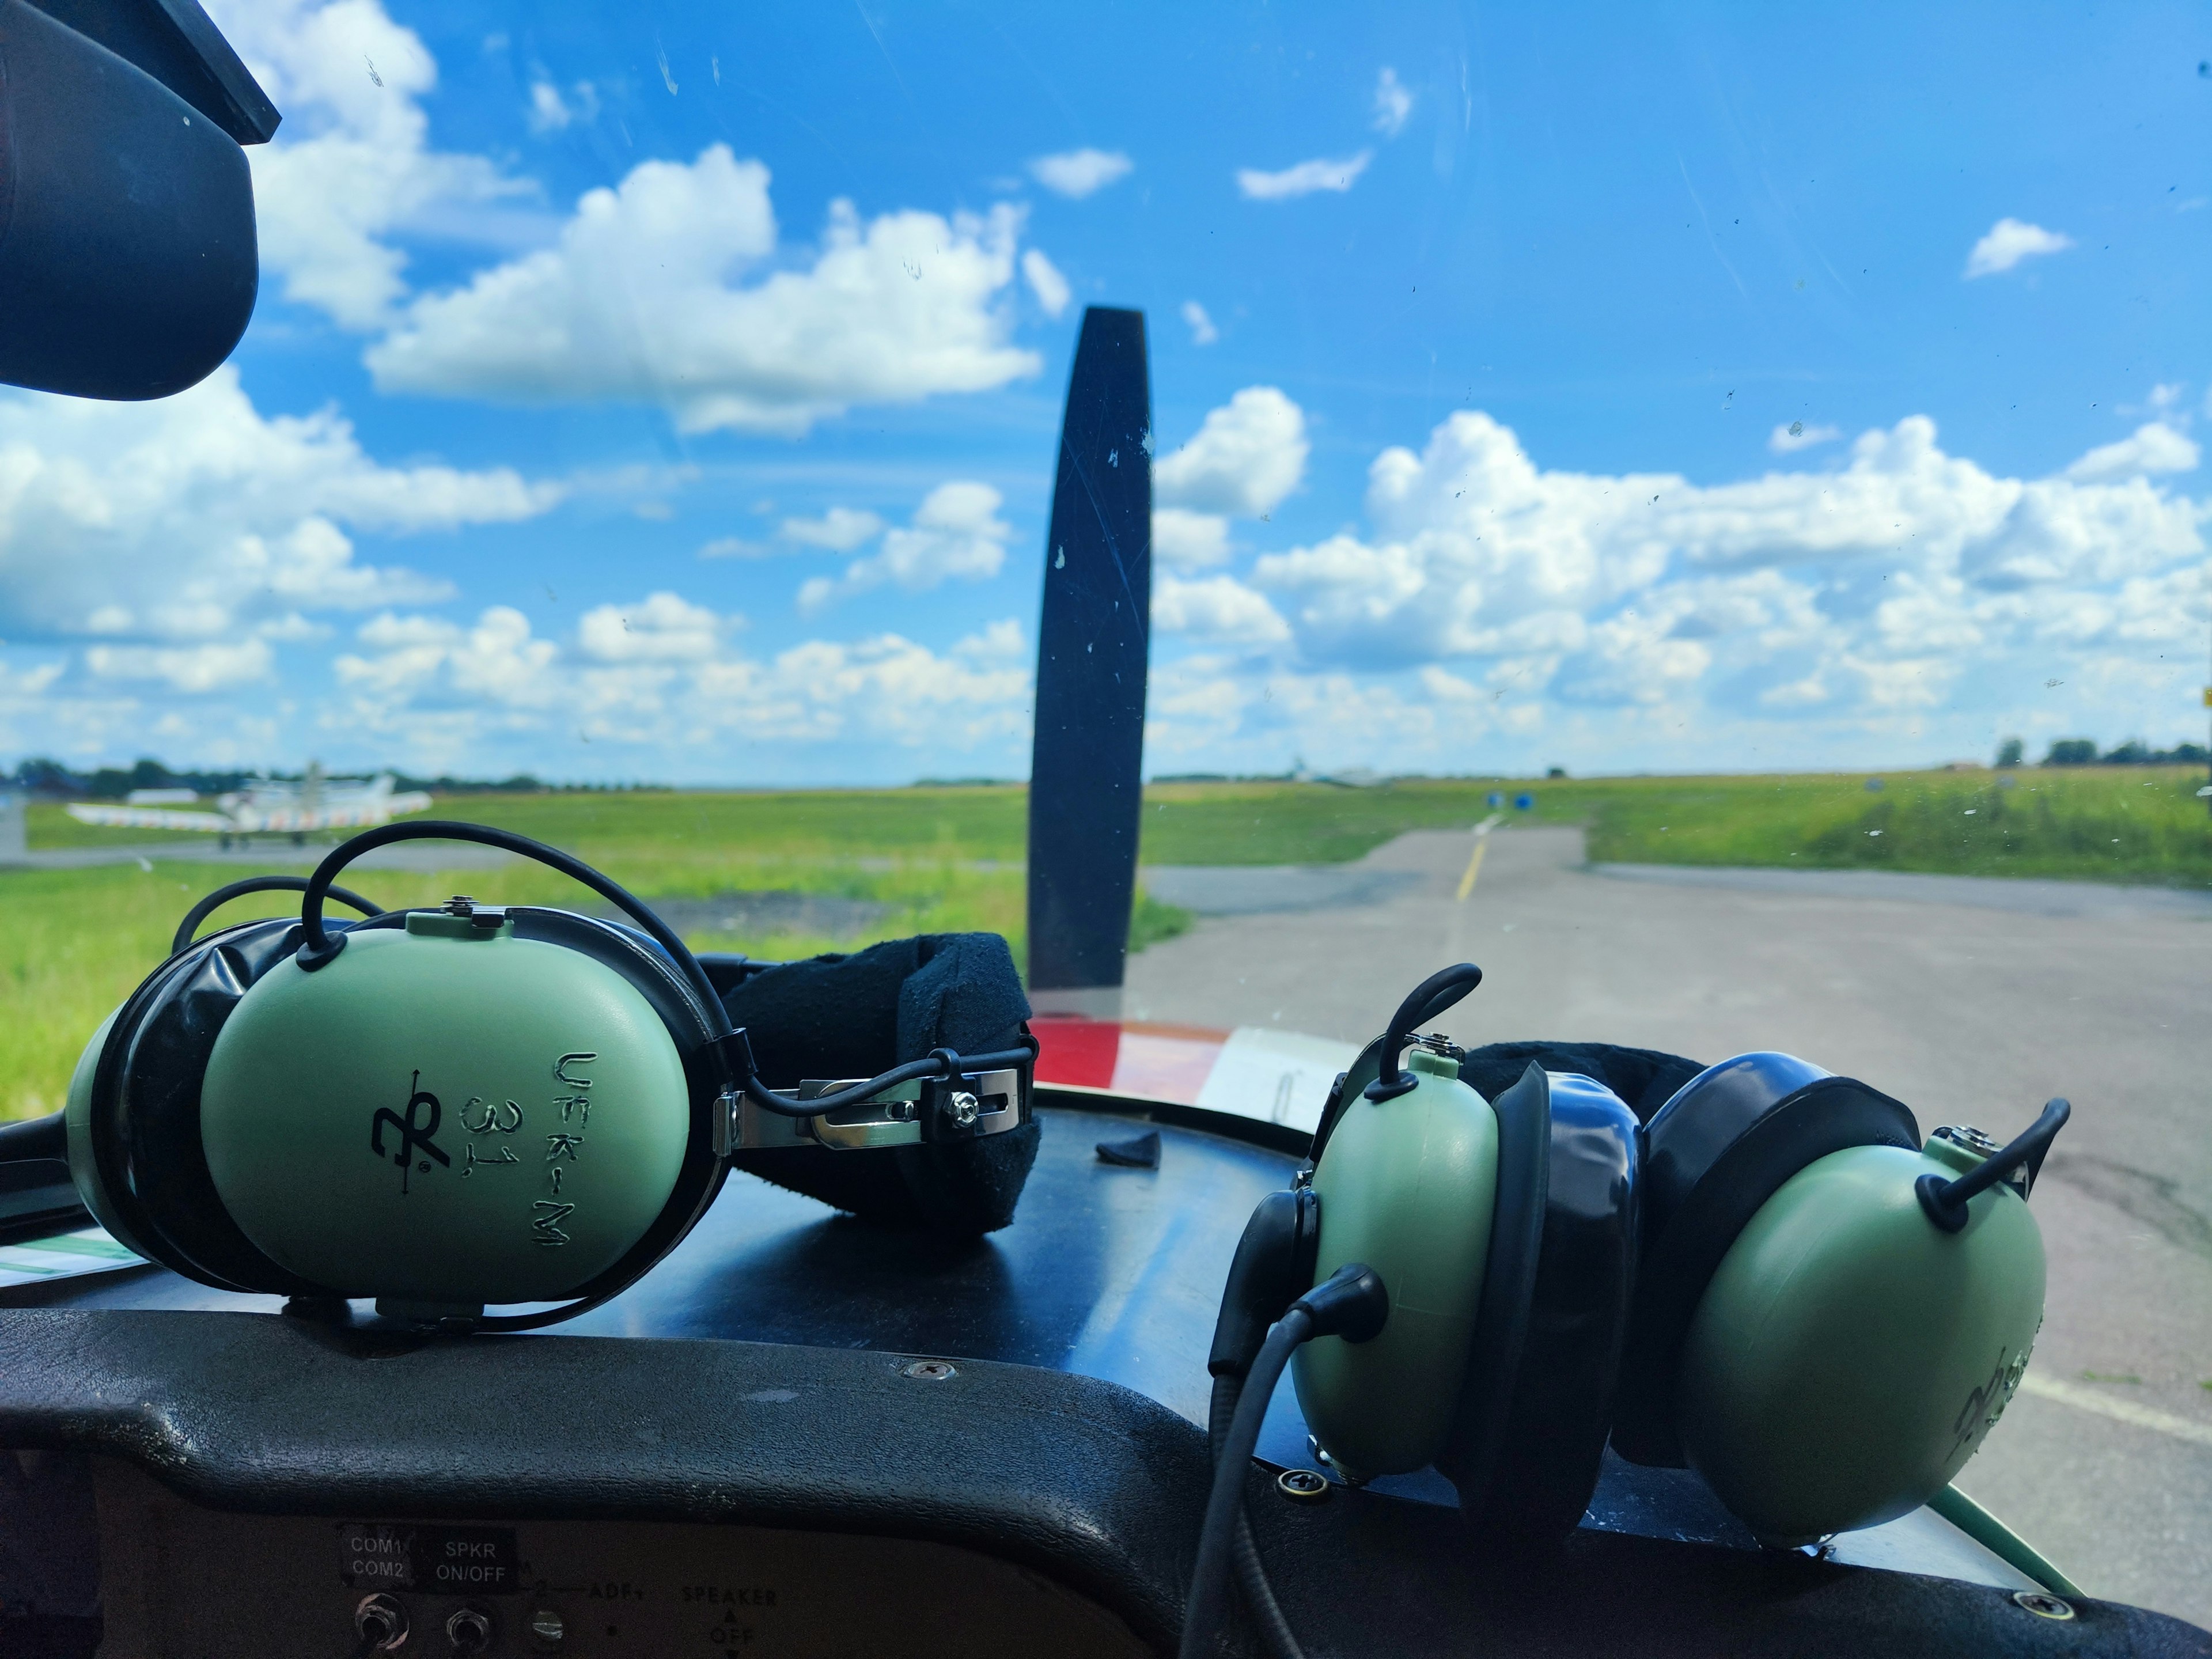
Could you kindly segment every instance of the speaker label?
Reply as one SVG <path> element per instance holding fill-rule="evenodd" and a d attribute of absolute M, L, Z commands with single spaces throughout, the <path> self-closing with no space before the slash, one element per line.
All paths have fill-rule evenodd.
<path fill-rule="evenodd" d="M 348 1589 L 402 1589 L 454 1595 L 513 1594 L 521 1589 L 516 1537 L 514 1528 L 349 1522 L 339 1526 L 340 1580 Z"/>

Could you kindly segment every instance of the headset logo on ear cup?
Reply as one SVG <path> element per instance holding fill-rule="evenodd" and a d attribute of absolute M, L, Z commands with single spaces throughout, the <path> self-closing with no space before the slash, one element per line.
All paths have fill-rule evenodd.
<path fill-rule="evenodd" d="M 418 1149 L 443 1166 L 450 1167 L 450 1155 L 435 1145 L 434 1138 L 442 1121 L 442 1106 L 434 1094 L 420 1090 L 420 1070 L 412 1073 L 404 1119 L 389 1107 L 377 1109 L 371 1120 L 370 1151 L 380 1156 L 384 1156 L 383 1132 L 387 1124 L 398 1133 L 399 1145 L 391 1158 L 402 1170 L 402 1196 L 408 1194 L 410 1166 L 416 1162 L 415 1154 Z M 416 1118 L 419 1110 L 428 1107 L 428 1121 L 418 1127 Z M 421 1171 L 428 1174 L 431 1165 L 426 1160 L 421 1164 Z"/>
<path fill-rule="evenodd" d="M 1972 1390 L 1954 1422 L 1954 1453 L 1977 1442 L 1996 1425 L 2017 1389 L 2028 1363 L 2028 1354 L 2024 1351 L 2008 1364 L 2006 1352 L 2001 1350 L 1996 1368 L 1987 1381 Z"/>

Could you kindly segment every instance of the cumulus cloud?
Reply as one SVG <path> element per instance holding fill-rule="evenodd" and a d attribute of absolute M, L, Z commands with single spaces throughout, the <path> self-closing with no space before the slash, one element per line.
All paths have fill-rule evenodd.
<path fill-rule="evenodd" d="M 1203 306 L 1194 299 L 1184 302 L 1180 309 L 1180 316 L 1190 331 L 1194 345 L 1204 347 L 1215 343 L 1218 337 L 1218 328 Z"/>
<path fill-rule="evenodd" d="M 432 764 L 449 764 L 490 738 L 548 734 L 668 750 L 682 745 L 880 740 L 917 750 L 1016 738 L 1026 732 L 1030 681 L 1028 651 L 1019 623 L 1000 620 L 939 653 L 893 633 L 849 641 L 806 640 L 766 659 L 747 655 L 732 644 L 732 623 L 672 592 L 591 612 L 572 641 L 536 636 L 527 618 L 510 607 L 491 606 L 468 627 L 434 617 L 386 614 L 362 628 L 357 645 L 335 664 L 343 696 L 325 723 L 402 744 Z"/>
<path fill-rule="evenodd" d="M 2011 270 L 2026 259 L 2054 254 L 2075 246 L 2069 236 L 2010 217 L 2002 218 L 1973 246 L 1962 275 L 1968 281 Z"/>
<path fill-rule="evenodd" d="M 1403 128 L 1411 112 L 1414 100 L 1413 94 L 1401 83 L 1394 69 L 1387 66 L 1381 70 L 1373 92 L 1373 129 L 1386 137 L 1395 137 Z"/>
<path fill-rule="evenodd" d="M 716 143 L 691 161 L 641 162 L 615 187 L 587 191 L 554 245 L 478 273 L 464 288 L 416 298 L 365 357 L 379 389 L 530 404 L 614 401 L 665 405 L 685 432 L 723 428 L 793 436 L 859 403 L 915 403 L 935 394 L 987 390 L 1037 372 L 1036 355 L 1008 343 L 1012 319 L 1002 301 L 1013 278 L 1020 212 L 1003 204 L 982 216 L 896 210 L 865 222 L 848 201 L 832 202 L 818 248 L 803 266 L 769 269 L 780 247 L 767 168 Z M 746 271 L 766 272 L 747 286 L 736 280 Z"/>
<path fill-rule="evenodd" d="M 1278 388 L 1262 386 L 1240 389 L 1227 404 L 1209 411 L 1197 436 L 1154 465 L 1154 495 L 1159 504 L 1212 513 L 1256 517 L 1269 512 L 1301 483 L 1309 447 L 1303 410 Z"/>
<path fill-rule="evenodd" d="M 164 682 L 177 691 L 202 694 L 269 678 L 274 655 L 265 641 L 257 638 L 235 642 L 213 642 L 189 647 L 93 646 L 85 652 L 86 666 L 100 678 Z"/>
<path fill-rule="evenodd" d="M 2201 457 L 2198 444 L 2162 422 L 2154 422 L 2142 426 L 2128 438 L 2094 448 L 2066 469 L 2063 477 L 2077 482 L 2106 482 L 2139 477 L 2194 471 Z"/>
<path fill-rule="evenodd" d="M 996 516 L 1004 499 L 992 486 L 971 481 L 952 481 L 934 488 L 917 508 L 908 525 L 884 532 L 878 553 L 854 561 L 839 578 L 817 577 L 802 585 L 796 601 L 802 613 L 815 613 L 846 596 L 890 583 L 912 592 L 933 588 L 950 580 L 981 580 L 997 574 L 1003 564 L 1011 528 Z"/>
<path fill-rule="evenodd" d="M 1178 507 L 1156 507 L 1152 518 L 1152 554 L 1156 562 L 1172 568 L 1192 569 L 1223 565 L 1231 558 L 1228 519 L 1221 514 L 1195 513 Z"/>
<path fill-rule="evenodd" d="M 320 308 L 344 327 L 368 330 L 382 322 L 405 291 L 405 256 L 387 240 L 393 233 L 439 218 L 450 228 L 466 228 L 459 210 L 532 193 L 532 185 L 506 177 L 488 157 L 434 150 L 422 101 L 437 85 L 437 64 L 417 34 L 392 21 L 379 0 L 218 0 L 210 9 L 229 40 L 284 114 L 285 121 L 271 144 L 250 148 L 260 255 L 264 270 L 281 277 L 285 298 Z"/>
<path fill-rule="evenodd" d="M 807 547 L 840 553 L 850 552 L 883 532 L 885 522 L 873 512 L 835 506 L 817 518 L 787 517 L 779 525 L 778 534 L 784 539 Z"/>
<path fill-rule="evenodd" d="M 1031 176 L 1050 191 L 1070 198 L 1081 199 L 1129 174 L 1134 164 L 1126 154 L 1085 148 L 1034 158 L 1028 165 Z"/>
<path fill-rule="evenodd" d="M 366 453 L 348 422 L 331 409 L 300 417 L 261 416 L 227 366 L 188 392 L 154 403 L 109 404 L 19 392 L 0 396 L 0 634 L 16 639 L 109 635 L 112 643 L 156 646 L 235 641 L 267 623 L 298 629 L 315 611 L 357 610 L 443 598 L 448 585 L 404 568 L 358 562 L 350 532 L 424 532 L 530 519 L 555 505 L 562 490 L 501 468 L 471 471 L 433 464 L 388 466 Z M 262 659 L 241 646 L 226 670 L 189 667 L 187 658 L 124 654 L 105 658 L 114 677 L 203 679 Z"/>
<path fill-rule="evenodd" d="M 1022 255 L 1021 268 L 1024 277 L 1041 307 L 1048 317 L 1056 319 L 1066 310 L 1073 295 L 1066 279 L 1041 251 L 1032 248 Z"/>
<path fill-rule="evenodd" d="M 1363 150 L 1352 156 L 1340 159 L 1316 158 L 1276 172 L 1247 168 L 1237 170 L 1235 177 L 1240 191 L 1247 199 L 1271 201 L 1292 199 L 1321 191 L 1347 192 L 1373 158 L 1371 150 Z"/>
<path fill-rule="evenodd" d="M 1251 647 L 1270 646 L 1289 640 L 1291 629 L 1266 598 L 1229 575 L 1218 575 L 1191 581 L 1164 573 L 1153 584 L 1151 620 L 1159 631 Z"/>
<path fill-rule="evenodd" d="M 714 656 L 727 623 L 711 611 L 688 602 L 672 592 L 660 591 L 632 605 L 602 605 L 586 613 L 578 625 L 578 646 L 586 657 L 603 663 L 704 661 Z"/>
<path fill-rule="evenodd" d="M 1793 421 L 1786 425 L 1778 424 L 1770 434 L 1768 447 L 1771 452 L 1779 454 L 1788 453 L 1832 441 L 1843 436 L 1840 428 L 1832 425 L 1807 426 L 1801 421 Z"/>
<path fill-rule="evenodd" d="M 579 80 L 565 94 L 547 78 L 532 81 L 526 117 L 531 132 L 541 137 L 561 131 L 574 125 L 588 124 L 597 118 L 599 99 L 592 82 Z"/>
<path fill-rule="evenodd" d="M 1743 482 L 1701 486 L 1671 474 L 1588 475 L 1539 468 L 1510 430 L 1480 411 L 1460 411 L 1436 428 L 1423 451 L 1386 449 L 1370 467 L 1366 534 L 1351 532 L 1258 557 L 1245 581 L 1277 605 L 1302 662 L 1380 666 L 1486 661 L 1516 686 L 1568 705 L 1673 707 L 1686 699 L 1778 714 L 1813 708 L 1893 712 L 1936 708 L 1972 667 L 2026 647 L 2101 648 L 2185 635 L 2202 620 L 2206 506 L 2163 491 L 2145 474 L 2194 465 L 2195 447 L 2162 427 L 2094 453 L 2067 475 L 2041 479 L 2002 478 L 1941 449 L 1933 422 L 1916 416 L 1860 436 L 1838 472 L 1776 472 Z"/>

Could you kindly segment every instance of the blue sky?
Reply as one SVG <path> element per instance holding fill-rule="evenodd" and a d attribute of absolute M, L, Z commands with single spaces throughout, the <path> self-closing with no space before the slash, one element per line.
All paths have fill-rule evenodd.
<path fill-rule="evenodd" d="M 1861 766 L 1986 755 L 2000 735 L 2199 738 L 2208 633 L 2201 434 L 2212 421 L 2212 28 L 2187 8 L 1874 8 L 1843 24 L 1795 9 L 810 8 L 226 0 L 210 9 L 288 117 L 255 165 L 264 258 L 260 308 L 230 368 L 166 404 L 114 407 L 0 394 L 0 757 L 434 769 L 746 784 L 1020 774 L 1059 397 L 1084 303 L 1140 306 L 1151 319 L 1159 492 L 1152 770 L 1353 767 L 1438 771 Z"/>

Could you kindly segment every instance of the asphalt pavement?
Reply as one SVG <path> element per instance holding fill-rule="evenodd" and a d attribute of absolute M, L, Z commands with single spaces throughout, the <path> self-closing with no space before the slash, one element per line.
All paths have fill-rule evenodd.
<path fill-rule="evenodd" d="M 1481 839 L 1468 832 L 1412 832 L 1327 878 L 1295 871 L 1265 873 L 1166 872 L 1152 877 L 1158 896 L 1219 911 L 1130 962 L 1127 1017 L 1227 1027 L 1265 1024 L 1358 1042 L 1375 1034 L 1404 991 L 1439 965 L 1472 958 L 1486 970 L 1482 988 L 1441 1023 L 1462 1043 L 1539 1037 L 1628 1043 L 1712 1061 L 1752 1048 L 1782 1048 L 1869 1082 L 1911 1105 L 1923 1128 L 1966 1121 L 2003 1139 L 2026 1127 L 2052 1094 L 2075 1105 L 2033 1198 L 2051 1262 L 2045 1322 L 2023 1391 L 1958 1482 L 2094 1593 L 2212 1624 L 2212 902 L 2201 896 L 2083 884 L 1926 876 L 1585 866 L 1579 830 L 1510 826 Z"/>

